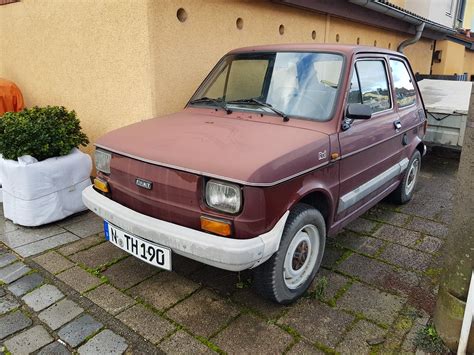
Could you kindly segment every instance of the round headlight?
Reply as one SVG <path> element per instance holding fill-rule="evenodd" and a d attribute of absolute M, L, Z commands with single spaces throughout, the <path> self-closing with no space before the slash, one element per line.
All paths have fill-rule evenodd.
<path fill-rule="evenodd" d="M 234 184 L 227 183 L 214 180 L 207 181 L 205 196 L 207 205 L 212 208 L 221 211 L 229 213 L 236 213 L 240 211 L 242 198 L 241 197 L 241 190 L 239 186 Z"/>

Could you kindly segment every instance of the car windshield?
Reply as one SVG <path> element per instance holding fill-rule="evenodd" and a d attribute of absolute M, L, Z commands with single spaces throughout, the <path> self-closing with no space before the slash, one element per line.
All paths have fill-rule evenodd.
<path fill-rule="evenodd" d="M 319 121 L 328 120 L 331 116 L 337 95 L 340 81 L 343 63 L 342 55 L 329 53 L 307 52 L 279 52 L 275 53 L 251 53 L 228 55 L 215 67 L 208 78 L 192 98 L 189 104 L 198 105 L 216 105 L 216 101 L 226 104 L 229 109 L 257 110 L 267 112 L 277 111 L 287 116 L 302 117 Z"/>

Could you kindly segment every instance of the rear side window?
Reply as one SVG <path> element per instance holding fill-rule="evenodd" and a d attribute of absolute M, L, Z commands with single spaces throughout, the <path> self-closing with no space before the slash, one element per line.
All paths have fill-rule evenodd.
<path fill-rule="evenodd" d="M 349 94 L 349 103 L 362 103 L 370 106 L 373 113 L 389 109 L 391 106 L 390 94 L 385 66 L 383 60 L 363 60 L 357 62 L 351 82 L 351 86 Z"/>
<path fill-rule="evenodd" d="M 390 60 L 390 65 L 395 89 L 396 99 L 397 103 L 399 107 L 405 107 L 414 104 L 416 101 L 416 94 L 414 86 L 406 65 L 402 61 L 396 60 Z"/>

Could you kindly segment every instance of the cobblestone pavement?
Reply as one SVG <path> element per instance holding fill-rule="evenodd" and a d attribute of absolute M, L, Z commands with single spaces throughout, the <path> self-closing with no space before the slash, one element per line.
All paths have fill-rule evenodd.
<path fill-rule="evenodd" d="M 91 213 L 85 213 L 42 228 L 22 228 L 0 218 L 0 352 L 18 354 L 37 352 L 41 354 L 66 354 L 76 350 L 79 354 L 165 353 L 323 353 L 414 352 L 414 336 L 428 321 L 433 311 L 440 268 L 440 249 L 447 234 L 447 224 L 450 220 L 457 160 L 429 155 L 424 159 L 420 182 L 414 200 L 402 207 L 383 202 L 349 225 L 344 232 L 329 240 L 322 267 L 310 290 L 301 300 L 290 306 L 281 306 L 263 300 L 252 292 L 250 272 L 236 273 L 220 270 L 174 255 L 172 272 L 161 271 L 137 260 L 104 241 L 101 221 Z"/>

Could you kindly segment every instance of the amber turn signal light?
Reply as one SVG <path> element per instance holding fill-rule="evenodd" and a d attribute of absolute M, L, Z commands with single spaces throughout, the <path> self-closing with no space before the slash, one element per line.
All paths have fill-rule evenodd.
<path fill-rule="evenodd" d="M 94 187 L 100 191 L 105 192 L 103 193 L 108 193 L 109 191 L 107 182 L 104 181 L 98 178 L 95 178 L 94 181 Z"/>
<path fill-rule="evenodd" d="M 216 220 L 201 216 L 201 229 L 218 235 L 225 236 L 230 236 L 231 234 L 231 226 L 230 222 Z"/>

